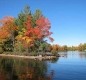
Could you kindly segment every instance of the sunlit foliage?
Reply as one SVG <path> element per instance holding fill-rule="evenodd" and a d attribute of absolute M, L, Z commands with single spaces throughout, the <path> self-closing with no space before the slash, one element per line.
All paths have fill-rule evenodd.
<path fill-rule="evenodd" d="M 35 50 L 37 46 L 39 49 L 41 45 L 45 43 L 45 38 L 51 40 L 49 41 L 54 41 L 54 40 L 51 36 L 52 32 L 50 32 L 51 25 L 48 19 L 42 15 L 41 11 L 40 10 L 36 10 L 35 13 L 32 13 L 30 9 L 30 7 L 26 6 L 23 11 L 19 14 L 17 18 L 9 17 L 11 16 L 5 17 L 4 18 L 0 20 L 0 42 L 5 42 L 3 41 L 7 42 L 5 41 L 10 41 L 12 42 L 8 44 L 11 44 L 12 43 L 14 49 L 18 47 L 19 45 L 20 47 L 18 48 L 21 48 L 20 44 L 22 44 L 22 47 L 27 49 L 27 52 L 29 48 L 32 49 L 34 48 Z"/>

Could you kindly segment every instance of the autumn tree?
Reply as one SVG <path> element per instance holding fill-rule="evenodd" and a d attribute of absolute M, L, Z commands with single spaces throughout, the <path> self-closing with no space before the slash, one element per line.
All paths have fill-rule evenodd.
<path fill-rule="evenodd" d="M 39 48 L 38 46 L 39 46 L 44 42 L 44 38 L 49 38 L 52 42 L 53 40 L 54 39 L 49 36 L 53 33 L 49 31 L 50 29 L 50 23 L 48 19 L 43 16 L 40 10 L 36 10 L 36 11 L 33 15 L 31 12 L 29 7 L 27 7 L 23 10 L 25 11 L 21 11 L 23 12 L 19 14 L 18 19 L 15 20 L 16 25 L 19 26 L 18 36 L 15 38 L 23 43 L 21 44 L 25 44 L 23 45 L 28 48 L 29 47 L 30 48 L 31 47 L 32 49 L 32 46 L 36 46 L 35 49 L 36 47 Z"/>
<path fill-rule="evenodd" d="M 13 46 L 14 50 L 18 49 L 18 51 L 22 51 L 24 48 L 24 52 L 25 50 L 28 51 L 29 51 L 29 48 L 32 52 L 34 50 L 39 51 L 40 46 L 42 49 L 42 50 L 46 51 L 46 49 L 47 43 L 45 39 L 50 39 L 48 40 L 53 41 L 53 38 L 51 36 L 52 32 L 50 32 L 51 25 L 49 21 L 46 17 L 45 18 L 40 10 L 36 10 L 35 13 L 32 13 L 30 9 L 30 7 L 26 6 L 25 6 L 24 10 L 20 12 L 17 18 L 10 17 L 6 17 L 1 20 L 0 21 L 0 41 L 6 43 L 4 44 L 9 44 L 9 40 L 11 42 L 13 43 L 10 43 Z M 6 40 L 6 42 L 3 41 Z"/>
<path fill-rule="evenodd" d="M 17 27 L 14 22 L 14 18 L 9 16 L 8 17 L 4 17 L 4 18 L 0 20 L 0 25 L 1 23 L 0 30 L 0 42 L 3 42 L 1 43 L 11 40 L 12 42 L 13 48 L 14 46 L 15 39 L 17 28 Z M 4 46 L 5 48 L 5 45 Z"/>

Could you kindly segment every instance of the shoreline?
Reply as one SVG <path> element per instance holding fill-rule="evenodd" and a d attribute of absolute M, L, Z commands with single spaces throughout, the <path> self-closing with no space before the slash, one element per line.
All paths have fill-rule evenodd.
<path fill-rule="evenodd" d="M 38 60 L 36 59 L 41 60 L 47 60 L 57 58 L 57 56 L 40 56 L 42 55 L 36 56 L 27 56 L 21 55 L 17 55 L 5 54 L 0 54 L 0 57 L 7 57 L 18 58 L 31 59 Z"/>

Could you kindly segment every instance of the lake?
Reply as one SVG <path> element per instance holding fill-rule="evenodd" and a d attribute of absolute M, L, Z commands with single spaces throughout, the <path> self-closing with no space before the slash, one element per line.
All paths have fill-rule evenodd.
<path fill-rule="evenodd" d="M 67 52 L 60 52 L 58 53 L 62 56 L 56 59 L 50 60 L 43 60 L 45 61 L 37 60 L 33 60 L 18 58 L 20 59 L 16 58 L 0 57 L 0 80 L 86 80 L 86 52 L 71 51 Z"/>

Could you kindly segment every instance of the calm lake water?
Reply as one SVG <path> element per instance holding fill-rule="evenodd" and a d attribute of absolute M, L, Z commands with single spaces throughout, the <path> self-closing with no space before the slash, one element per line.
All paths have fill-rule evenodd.
<path fill-rule="evenodd" d="M 86 80 L 86 53 L 84 52 L 79 52 L 76 51 L 72 52 L 60 52 L 58 53 L 62 56 L 60 57 L 59 58 L 48 61 L 49 60 L 45 61 L 33 60 L 23 59 L 19 58 L 21 59 L 15 58 L 17 59 L 13 58 L 6 58 L 0 57 L 0 80 Z"/>

